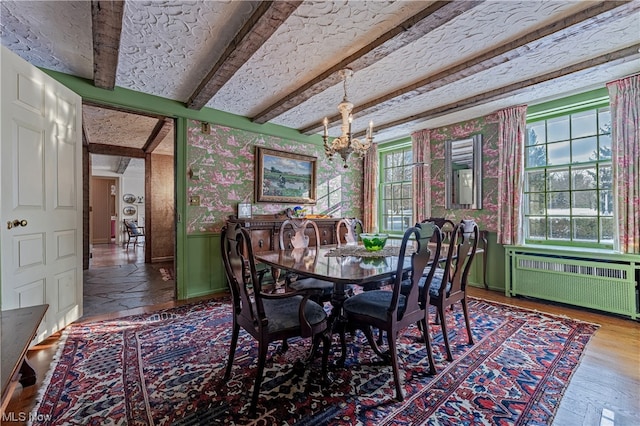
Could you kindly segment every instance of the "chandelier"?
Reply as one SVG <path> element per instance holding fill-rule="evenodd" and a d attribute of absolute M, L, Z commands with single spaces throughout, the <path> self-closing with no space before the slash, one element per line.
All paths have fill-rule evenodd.
<path fill-rule="evenodd" d="M 339 71 L 340 75 L 343 81 L 344 89 L 344 96 L 342 102 L 338 105 L 338 109 L 342 116 L 341 135 L 329 143 L 328 128 L 328 119 L 326 116 L 323 121 L 324 127 L 324 133 L 323 137 L 325 153 L 330 161 L 334 154 L 339 154 L 343 159 L 345 163 L 344 167 L 348 168 L 347 161 L 351 155 L 355 154 L 361 157 L 365 155 L 372 143 L 373 122 L 370 121 L 364 141 L 356 138 L 352 138 L 352 118 L 353 103 L 349 102 L 347 95 L 347 79 L 353 75 L 353 71 L 347 68 Z"/>

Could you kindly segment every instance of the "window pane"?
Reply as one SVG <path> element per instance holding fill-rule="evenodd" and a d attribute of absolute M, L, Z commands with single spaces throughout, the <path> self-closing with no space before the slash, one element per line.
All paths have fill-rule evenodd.
<path fill-rule="evenodd" d="M 596 189 L 591 191 L 579 191 L 573 192 L 572 201 L 572 214 L 582 216 L 588 215 L 589 216 L 598 216 L 598 202 L 597 193 Z"/>
<path fill-rule="evenodd" d="M 531 193 L 526 196 L 527 201 L 526 204 L 527 207 L 526 214 L 541 215 L 545 214 L 545 193 Z"/>
<path fill-rule="evenodd" d="M 598 148 L 597 144 L 598 142 L 597 137 L 593 137 L 585 138 L 572 141 L 572 162 L 576 163 L 593 161 L 597 161 L 598 157 Z"/>
<path fill-rule="evenodd" d="M 566 116 L 556 118 L 547 120 L 547 142 L 552 142 L 557 141 L 568 140 L 570 137 L 569 117 Z"/>
<path fill-rule="evenodd" d="M 577 240 L 598 242 L 598 220 L 595 216 L 594 218 L 575 218 L 573 221 L 573 238 Z"/>
<path fill-rule="evenodd" d="M 600 108 L 598 111 L 598 116 L 599 134 L 611 134 L 611 119 L 609 106 L 605 108 Z"/>
<path fill-rule="evenodd" d="M 613 216 L 613 194 L 611 190 L 599 190 L 599 204 L 600 214 L 606 216 Z"/>
<path fill-rule="evenodd" d="M 389 182 L 394 181 L 393 176 L 394 178 L 393 171 L 395 169 L 391 169 L 387 168 L 389 169 L 385 169 L 384 174 L 384 178 L 383 176 L 384 181 Z"/>
<path fill-rule="evenodd" d="M 526 149 L 525 158 L 526 162 L 525 167 L 538 167 L 546 165 L 547 161 L 546 156 L 546 150 L 545 145 L 538 145 L 536 146 L 529 147 Z"/>
<path fill-rule="evenodd" d="M 600 238 L 601 242 L 606 243 L 613 243 L 614 227 L 614 221 L 612 217 L 600 217 Z"/>
<path fill-rule="evenodd" d="M 569 240 L 571 235 L 570 232 L 570 221 L 568 217 L 558 218 L 552 217 L 548 218 L 549 232 L 549 239 L 558 239 Z"/>
<path fill-rule="evenodd" d="M 404 160 L 403 165 L 406 166 L 411 164 L 412 162 L 412 151 L 410 150 L 408 150 L 404 152 Z"/>
<path fill-rule="evenodd" d="M 597 133 L 596 110 L 591 110 L 583 112 L 574 114 L 571 115 L 571 131 L 572 129 L 571 137 L 575 139 L 586 136 L 596 135 Z"/>
<path fill-rule="evenodd" d="M 412 201 L 412 185 L 411 183 L 407 183 L 402 185 L 402 198 L 407 199 L 410 201 Z"/>
<path fill-rule="evenodd" d="M 599 148 L 599 160 L 608 160 L 612 158 L 611 143 L 611 135 L 603 135 L 599 137 L 600 150 Z"/>
<path fill-rule="evenodd" d="M 553 191 L 568 190 L 570 181 L 569 178 L 569 170 L 559 170 L 559 171 L 548 172 L 548 176 L 547 191 Z"/>
<path fill-rule="evenodd" d="M 402 154 L 400 153 L 392 153 L 388 155 L 389 162 L 388 167 L 397 167 L 401 165 L 402 158 Z"/>
<path fill-rule="evenodd" d="M 546 220 L 544 217 L 534 218 L 536 217 L 531 217 L 527 219 L 529 233 L 529 237 L 535 239 L 546 239 Z"/>
<path fill-rule="evenodd" d="M 526 175 L 526 186 L 525 191 L 532 192 L 541 192 L 545 190 L 545 171 L 536 171 L 534 172 L 528 172 Z"/>
<path fill-rule="evenodd" d="M 572 189 L 577 190 L 591 189 L 595 189 L 597 184 L 596 173 L 596 167 L 592 167 L 588 168 L 579 168 L 572 169 Z"/>
<path fill-rule="evenodd" d="M 545 121 L 534 123 L 527 126 L 527 136 L 526 145 L 528 146 L 546 143 L 545 126 Z"/>
<path fill-rule="evenodd" d="M 548 145 L 548 165 L 559 165 L 566 164 L 570 163 L 570 141 L 561 142 Z"/>
<path fill-rule="evenodd" d="M 567 192 L 560 192 L 548 193 L 548 210 L 549 214 L 563 214 L 570 215 L 569 204 L 570 198 L 570 194 L 567 190 Z"/>
<path fill-rule="evenodd" d="M 598 182 L 600 188 L 607 189 L 612 189 L 612 169 L 610 165 L 601 165 L 598 167 L 599 173 L 599 178 Z"/>
<path fill-rule="evenodd" d="M 412 173 L 413 167 L 411 166 L 405 166 L 403 169 L 403 180 L 406 181 L 411 182 L 412 180 Z"/>

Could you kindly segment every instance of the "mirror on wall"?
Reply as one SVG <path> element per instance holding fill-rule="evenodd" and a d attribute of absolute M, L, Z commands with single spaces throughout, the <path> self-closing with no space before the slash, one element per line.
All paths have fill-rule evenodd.
<path fill-rule="evenodd" d="M 482 135 L 478 134 L 466 139 L 445 141 L 445 209 L 482 209 Z"/>

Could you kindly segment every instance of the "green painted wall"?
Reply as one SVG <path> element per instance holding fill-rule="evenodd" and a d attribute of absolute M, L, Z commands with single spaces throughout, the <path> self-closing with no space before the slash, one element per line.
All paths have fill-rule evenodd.
<path fill-rule="evenodd" d="M 97 88 L 88 80 L 53 71 L 42 69 L 46 73 L 80 95 L 84 101 L 129 110 L 135 112 L 159 114 L 176 119 L 176 215 L 177 219 L 176 242 L 176 271 L 178 299 L 185 299 L 226 290 L 226 284 L 220 256 L 220 234 L 212 232 L 189 235 L 186 230 L 187 196 L 187 174 L 188 170 L 187 157 L 188 134 L 187 132 L 188 120 L 204 121 L 212 124 L 239 129 L 264 136 L 270 136 L 281 139 L 322 146 L 321 136 L 306 136 L 294 129 L 272 124 L 257 124 L 244 117 L 239 116 L 208 108 L 197 110 L 188 109 L 180 102 L 117 87 L 112 91 Z"/>

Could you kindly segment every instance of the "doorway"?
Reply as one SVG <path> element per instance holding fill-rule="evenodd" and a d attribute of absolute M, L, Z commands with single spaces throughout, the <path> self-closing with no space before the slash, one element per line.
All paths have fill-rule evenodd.
<path fill-rule="evenodd" d="M 118 181 L 112 178 L 105 178 L 92 176 L 90 186 L 91 190 L 90 195 L 90 240 L 92 245 L 101 244 L 116 244 L 116 222 L 117 218 L 116 207 L 116 200 Z"/>
<path fill-rule="evenodd" d="M 86 103 L 83 107 L 83 119 L 85 155 L 85 197 L 85 254 L 84 293 L 85 317 L 131 309 L 175 300 L 177 289 L 175 279 L 176 219 L 175 208 L 175 167 L 174 156 L 175 136 L 173 120 L 163 117 L 113 109 Z M 138 244 L 125 244 L 127 240 L 124 219 L 133 221 L 144 230 L 145 238 L 138 238 Z M 97 223 L 106 215 L 113 226 L 107 245 L 102 235 L 95 236 Z M 113 201 L 113 208 L 108 203 L 104 214 L 96 215 L 98 209 L 104 209 L 95 199 L 97 192 L 109 191 L 109 201 Z M 111 195 L 111 183 L 115 183 L 115 195 Z"/>

